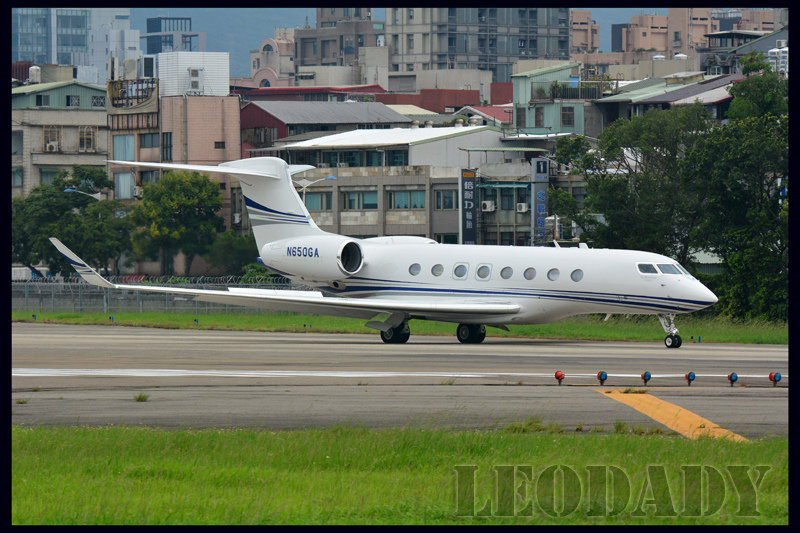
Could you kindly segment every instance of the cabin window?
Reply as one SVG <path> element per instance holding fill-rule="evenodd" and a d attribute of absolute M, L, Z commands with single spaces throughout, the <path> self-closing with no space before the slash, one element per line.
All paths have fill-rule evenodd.
<path fill-rule="evenodd" d="M 466 264 L 458 264 L 454 267 L 453 274 L 454 279 L 464 279 L 467 274 L 468 268 Z"/>
<path fill-rule="evenodd" d="M 552 281 L 556 281 L 559 278 L 560 274 L 559 270 L 555 268 L 549 270 L 547 275 L 548 279 Z"/>
<path fill-rule="evenodd" d="M 653 264 L 646 264 L 642 263 L 637 265 L 639 272 L 645 274 L 658 274 L 658 272 Z"/>
<path fill-rule="evenodd" d="M 676 265 L 672 264 L 657 264 L 659 270 L 664 274 L 681 274 L 680 270 L 678 269 Z"/>
<path fill-rule="evenodd" d="M 478 279 L 480 279 L 485 280 L 489 278 L 491 271 L 491 266 L 489 265 L 480 265 L 477 270 L 476 272 Z"/>
<path fill-rule="evenodd" d="M 513 274 L 513 269 L 510 267 L 504 267 L 501 271 L 501 277 L 504 279 L 510 279 Z"/>
<path fill-rule="evenodd" d="M 443 272 L 443 265 L 439 264 L 437 264 L 432 267 L 431 272 L 434 276 L 440 276 Z"/>
<path fill-rule="evenodd" d="M 415 276 L 419 274 L 421 269 L 420 265 L 417 263 L 413 263 L 409 268 L 409 273 L 413 276 Z"/>
<path fill-rule="evenodd" d="M 530 267 L 525 270 L 523 275 L 526 280 L 532 280 L 534 279 L 536 275 L 536 271 L 534 268 Z"/>
<path fill-rule="evenodd" d="M 579 269 L 577 269 L 572 272 L 570 276 L 571 278 L 574 282 L 578 282 L 582 280 L 583 276 L 583 271 Z"/>

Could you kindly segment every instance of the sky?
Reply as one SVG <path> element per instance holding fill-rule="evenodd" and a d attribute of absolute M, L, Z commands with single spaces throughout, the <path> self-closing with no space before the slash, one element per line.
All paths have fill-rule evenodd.
<path fill-rule="evenodd" d="M 289 8 L 131 8 L 131 28 L 146 33 L 146 19 L 157 17 L 192 17 L 192 30 L 206 32 L 206 50 L 212 52 L 229 52 L 231 56 L 231 77 L 249 77 L 250 50 L 256 50 L 264 38 L 273 37 L 275 27 L 285 27 L 292 28 L 305 26 L 307 20 L 310 27 L 315 27 L 316 9 L 312 7 Z M 611 52 L 611 24 L 630 22 L 631 15 L 652 14 L 667 15 L 667 8 L 590 8 L 576 8 L 592 11 L 592 17 L 600 26 L 600 51 Z M 385 8 L 374 8 L 373 20 L 385 20 Z"/>

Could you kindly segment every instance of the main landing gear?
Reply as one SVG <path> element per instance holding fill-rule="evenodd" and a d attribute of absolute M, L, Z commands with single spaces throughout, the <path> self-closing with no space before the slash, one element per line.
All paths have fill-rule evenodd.
<path fill-rule="evenodd" d="M 678 330 L 674 324 L 674 314 L 658 314 L 657 316 L 667 335 L 664 342 L 667 348 L 679 348 L 682 344 L 682 339 L 678 334 Z"/>
<path fill-rule="evenodd" d="M 486 333 L 485 325 L 471 324 L 459 324 L 456 333 L 458 340 L 462 343 L 480 343 L 485 339 Z"/>
<path fill-rule="evenodd" d="M 410 337 L 410 331 L 407 320 L 400 324 L 385 331 L 381 331 L 380 335 L 383 342 L 389 344 L 399 344 L 406 343 Z"/>

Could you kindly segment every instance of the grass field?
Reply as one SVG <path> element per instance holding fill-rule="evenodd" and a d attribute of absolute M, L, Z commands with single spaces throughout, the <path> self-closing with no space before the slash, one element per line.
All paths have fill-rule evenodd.
<path fill-rule="evenodd" d="M 375 330 L 364 327 L 364 320 L 283 313 L 255 314 L 238 312 L 234 314 L 201 315 L 193 314 L 139 313 L 113 313 L 113 326 L 137 326 L 167 328 L 302 332 L 365 333 L 377 335 Z M 487 337 L 525 337 L 532 338 L 663 342 L 665 335 L 657 319 L 652 316 L 613 316 L 606 322 L 603 315 L 590 315 L 570 318 L 550 324 L 523 326 L 509 326 L 510 332 L 487 327 Z M 757 321 L 739 322 L 720 317 L 698 317 L 693 314 L 676 317 L 676 324 L 685 343 L 694 342 L 764 344 L 788 344 L 788 324 Z M 36 322 L 75 324 L 89 324 L 112 325 L 111 315 L 98 313 L 36 313 Z M 412 320 L 410 324 L 412 335 L 455 335 L 455 324 Z M 34 321 L 33 314 L 26 312 L 12 312 L 12 321 Z"/>
<path fill-rule="evenodd" d="M 788 438 L 776 438 L 740 443 L 719 439 L 688 440 L 672 436 L 630 433 L 580 434 L 529 423 L 484 432 L 413 429 L 372 430 L 354 427 L 288 431 L 225 430 L 171 431 L 148 428 L 24 428 L 12 425 L 12 524 L 788 524 Z M 614 474 L 613 492 L 589 477 L 605 466 Z M 515 504 L 501 489 L 515 486 L 520 496 Z M 498 472 L 516 465 L 515 478 L 500 478 Z M 609 508 L 598 505 L 594 494 L 608 494 Z M 704 465 L 710 483 L 697 482 L 700 465 Z M 489 498 L 493 503 L 478 516 Z"/>

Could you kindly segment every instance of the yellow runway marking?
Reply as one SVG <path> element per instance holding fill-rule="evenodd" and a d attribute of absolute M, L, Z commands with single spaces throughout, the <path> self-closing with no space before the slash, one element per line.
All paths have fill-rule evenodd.
<path fill-rule="evenodd" d="M 685 409 L 673 404 L 659 399 L 648 393 L 644 394 L 625 394 L 619 389 L 593 389 L 605 396 L 625 404 L 691 439 L 696 439 L 702 436 L 721 438 L 728 438 L 738 441 L 747 441 L 744 437 L 723 428 L 713 422 Z"/>

